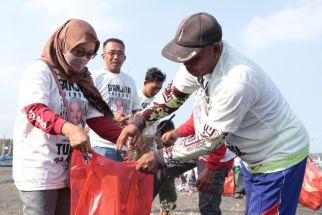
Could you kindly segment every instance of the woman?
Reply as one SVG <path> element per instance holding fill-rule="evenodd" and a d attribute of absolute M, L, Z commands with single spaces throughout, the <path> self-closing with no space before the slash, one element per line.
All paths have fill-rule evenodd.
<path fill-rule="evenodd" d="M 87 151 L 90 147 L 90 142 L 88 136 L 82 129 L 67 120 L 69 113 L 68 105 L 68 100 L 76 97 L 81 100 L 84 108 L 83 120 L 97 133 L 106 139 L 115 142 L 120 133 L 121 129 L 112 123 L 113 114 L 94 85 L 86 65 L 90 59 L 94 58 L 99 47 L 99 43 L 95 31 L 91 25 L 83 20 L 71 19 L 58 28 L 50 38 L 45 46 L 41 59 L 35 61 L 25 70 L 20 84 L 19 103 L 19 110 L 15 125 L 14 140 L 13 177 L 23 203 L 23 213 L 35 215 L 54 214 L 69 214 L 70 202 L 70 192 L 67 186 L 67 172 L 70 154 L 72 149 Z"/>

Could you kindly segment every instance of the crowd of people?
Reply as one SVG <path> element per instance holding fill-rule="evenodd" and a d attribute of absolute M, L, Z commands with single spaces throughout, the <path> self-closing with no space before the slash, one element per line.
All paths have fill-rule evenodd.
<path fill-rule="evenodd" d="M 159 195 L 161 215 L 169 214 L 176 206 L 177 197 L 175 183 L 175 178 L 190 170 L 197 169 L 195 186 L 199 192 L 199 208 L 201 215 L 221 214 L 220 207 L 225 179 L 231 169 L 235 170 L 238 188 L 236 198 L 246 195 L 246 214 L 295 214 L 304 174 L 309 148 L 309 138 L 304 126 L 294 113 L 276 86 L 266 73 L 256 64 L 222 40 L 222 27 L 213 16 L 207 13 L 199 12 L 184 18 L 178 27 L 174 38 L 162 49 L 162 55 L 171 61 L 178 62 L 181 66 L 174 79 L 164 88 L 166 74 L 156 67 L 148 68 L 145 74 L 144 84 L 139 91 L 133 78 L 121 70 L 126 58 L 125 44 L 120 38 L 109 38 L 103 43 L 101 56 L 104 64 L 103 68 L 90 72 L 86 64 L 99 53 L 100 42 L 93 27 L 87 21 L 76 19 L 68 20 L 55 31 L 46 43 L 40 58 L 30 64 L 21 77 L 19 100 L 19 110 L 15 124 L 14 141 L 13 178 L 23 204 L 23 214 L 41 215 L 70 214 L 70 190 L 68 186 L 68 172 L 70 157 L 73 150 L 81 150 L 85 155 L 93 150 L 109 159 L 121 162 L 137 160 L 136 169 L 143 173 L 154 175 L 154 188 L 153 197 Z M 170 118 L 163 120 L 177 110 L 194 93 L 194 101 L 190 117 L 182 125 L 176 126 Z"/>

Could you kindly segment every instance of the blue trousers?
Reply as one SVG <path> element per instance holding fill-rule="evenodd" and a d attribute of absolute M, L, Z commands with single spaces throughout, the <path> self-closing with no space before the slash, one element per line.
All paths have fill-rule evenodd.
<path fill-rule="evenodd" d="M 249 173 L 242 162 L 242 168 L 244 176 L 245 189 L 246 195 L 246 214 L 255 215 L 268 214 L 291 215 L 295 215 L 298 201 L 303 181 L 306 164 L 306 158 L 304 160 L 297 164 L 289 168 L 282 171 L 271 173 L 265 173 L 253 174 Z"/>
<path fill-rule="evenodd" d="M 94 149 L 93 150 L 99 154 L 111 159 L 115 161 L 122 161 L 122 155 L 120 151 L 116 151 L 116 150 L 112 148 L 109 148 L 96 146 L 92 148 Z"/>

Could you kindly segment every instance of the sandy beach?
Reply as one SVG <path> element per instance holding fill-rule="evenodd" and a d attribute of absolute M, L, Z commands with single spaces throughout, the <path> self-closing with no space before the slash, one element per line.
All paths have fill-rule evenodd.
<path fill-rule="evenodd" d="M 22 215 L 22 208 L 21 203 L 18 192 L 16 188 L 13 183 L 12 176 L 12 167 L 0 167 L 0 215 Z M 177 207 L 172 213 L 174 215 L 196 215 L 200 214 L 198 208 L 198 192 L 178 192 L 178 196 Z M 229 196 L 224 196 L 221 206 L 222 211 L 223 215 L 241 215 L 245 213 L 245 199 L 237 199 L 233 197 Z M 322 215 L 322 209 L 316 212 L 315 212 L 308 208 L 299 205 L 297 211 L 297 215 L 305 215 L 318 214 Z M 153 203 L 151 214 L 155 215 L 159 215 L 159 211 L 158 196 Z"/>

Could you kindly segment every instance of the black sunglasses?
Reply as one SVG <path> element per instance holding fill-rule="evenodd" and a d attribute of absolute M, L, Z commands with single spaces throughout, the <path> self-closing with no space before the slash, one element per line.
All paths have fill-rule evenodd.
<path fill-rule="evenodd" d="M 92 51 L 93 52 L 86 52 L 86 49 L 79 47 L 77 47 L 73 49 L 72 48 L 71 52 L 74 56 L 79 57 L 84 57 L 84 56 L 88 59 L 92 59 L 98 54 Z"/>

